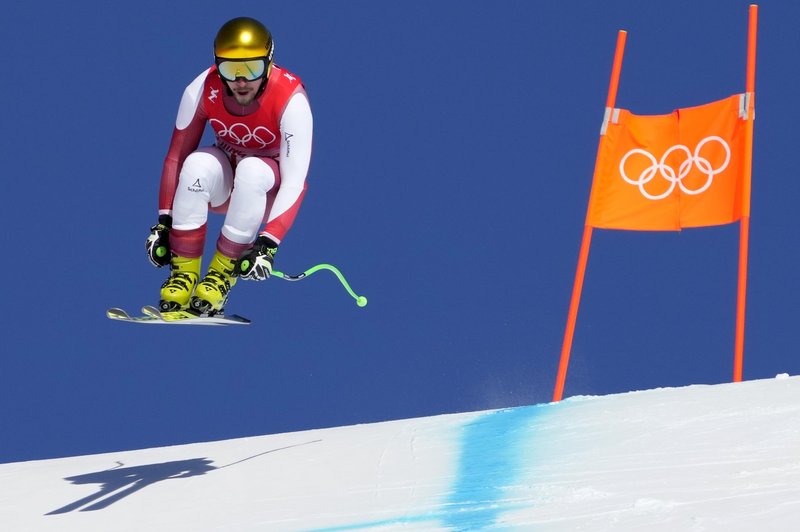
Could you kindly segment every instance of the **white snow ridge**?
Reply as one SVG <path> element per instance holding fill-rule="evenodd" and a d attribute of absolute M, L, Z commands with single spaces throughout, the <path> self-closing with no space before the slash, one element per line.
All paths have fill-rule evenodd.
<path fill-rule="evenodd" d="M 577 397 L 555 404 L 441 416 L 242 439 L 60 459 L 0 465 L 0 531 L 238 531 L 479 530 L 588 531 L 618 530 L 695 531 L 794 531 L 800 528 L 800 378 L 781 375 L 774 379 L 731 384 L 653 390 L 600 397 Z"/>

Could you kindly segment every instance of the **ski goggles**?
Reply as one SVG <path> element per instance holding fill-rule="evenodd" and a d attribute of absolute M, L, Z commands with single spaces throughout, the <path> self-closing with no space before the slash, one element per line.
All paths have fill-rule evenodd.
<path fill-rule="evenodd" d="M 224 80 L 233 82 L 239 78 L 243 78 L 247 81 L 254 81 L 264 77 L 268 72 L 271 63 L 268 64 L 266 58 L 255 58 L 257 59 L 239 60 L 233 60 L 217 59 L 217 67 L 219 74 Z"/>

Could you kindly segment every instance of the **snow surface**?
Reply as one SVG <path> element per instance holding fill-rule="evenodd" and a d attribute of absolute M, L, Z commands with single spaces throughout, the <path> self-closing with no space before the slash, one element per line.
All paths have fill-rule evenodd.
<path fill-rule="evenodd" d="M 501 529 L 525 530 L 796 531 L 800 520 L 800 378 L 781 375 L 774 379 L 731 384 L 653 390 L 600 397 L 574 397 L 558 403 L 133 451 L 0 465 L 0 531 L 115 531 L 468 530 Z"/>

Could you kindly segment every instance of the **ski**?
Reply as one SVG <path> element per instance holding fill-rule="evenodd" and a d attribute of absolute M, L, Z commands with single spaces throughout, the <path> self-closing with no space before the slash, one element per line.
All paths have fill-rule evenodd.
<path fill-rule="evenodd" d="M 166 312 L 162 313 L 156 307 L 150 306 L 143 306 L 142 311 L 143 315 L 131 315 L 126 311 L 120 308 L 114 308 L 108 309 L 106 313 L 108 318 L 115 320 L 146 324 L 189 325 L 223 326 L 230 325 L 247 325 L 251 323 L 250 319 L 237 315 L 217 315 L 211 316 L 203 315 L 199 315 L 186 311 Z"/>

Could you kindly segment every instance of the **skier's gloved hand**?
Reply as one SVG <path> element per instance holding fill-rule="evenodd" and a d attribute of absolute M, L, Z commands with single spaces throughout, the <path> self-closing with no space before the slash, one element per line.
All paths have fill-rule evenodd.
<path fill-rule="evenodd" d="M 246 280 L 253 280 L 260 281 L 268 279 L 272 273 L 272 269 L 275 255 L 277 253 L 278 245 L 268 237 L 260 235 L 253 244 L 252 248 L 240 257 L 235 267 L 234 274 L 239 276 Z"/>
<path fill-rule="evenodd" d="M 172 224 L 172 217 L 169 215 L 160 215 L 158 219 L 158 223 L 150 228 L 151 233 L 146 240 L 146 250 L 148 258 L 153 265 L 160 268 L 166 265 L 170 264 L 171 258 L 169 239 L 169 234 Z"/>

